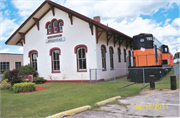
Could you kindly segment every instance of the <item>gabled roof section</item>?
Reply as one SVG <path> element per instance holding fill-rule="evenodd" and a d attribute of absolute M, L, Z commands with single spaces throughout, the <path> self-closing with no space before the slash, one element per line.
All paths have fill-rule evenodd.
<path fill-rule="evenodd" d="M 59 9 L 63 11 L 68 13 L 69 15 L 77 17 L 87 22 L 100 28 L 110 32 L 116 35 L 118 35 L 126 38 L 127 39 L 131 40 L 132 38 L 114 29 L 100 23 L 94 20 L 76 12 L 67 8 L 63 6 L 53 2 L 49 0 L 46 0 L 34 11 L 20 27 L 13 33 L 5 43 L 5 44 L 10 45 L 19 45 L 19 46 L 23 45 L 24 42 L 25 44 L 25 36 L 28 31 L 33 27 L 36 25 L 38 26 L 39 22 L 49 11 L 54 9 L 54 7 Z"/>

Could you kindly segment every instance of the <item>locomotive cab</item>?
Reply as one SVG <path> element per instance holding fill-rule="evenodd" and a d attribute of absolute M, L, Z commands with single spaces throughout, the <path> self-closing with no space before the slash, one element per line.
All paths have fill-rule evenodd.
<path fill-rule="evenodd" d="M 169 55 L 169 50 L 168 46 L 163 44 L 160 49 L 161 49 L 162 53 L 163 53 L 162 56 L 162 65 L 167 66 L 169 58 L 170 58 Z M 169 61 L 169 63 L 170 63 L 170 62 Z"/>

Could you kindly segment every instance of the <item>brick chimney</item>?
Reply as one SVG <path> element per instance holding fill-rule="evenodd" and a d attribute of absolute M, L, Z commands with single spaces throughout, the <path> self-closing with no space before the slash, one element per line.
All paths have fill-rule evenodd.
<path fill-rule="evenodd" d="M 94 19 L 94 20 L 100 23 L 100 16 L 96 16 L 92 18 Z"/>

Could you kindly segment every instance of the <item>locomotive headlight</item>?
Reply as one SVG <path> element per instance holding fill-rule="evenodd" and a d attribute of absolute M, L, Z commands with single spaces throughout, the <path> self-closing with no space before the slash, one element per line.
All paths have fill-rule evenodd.
<path fill-rule="evenodd" d="M 140 42 L 144 42 L 144 38 L 142 38 L 141 37 Z"/>

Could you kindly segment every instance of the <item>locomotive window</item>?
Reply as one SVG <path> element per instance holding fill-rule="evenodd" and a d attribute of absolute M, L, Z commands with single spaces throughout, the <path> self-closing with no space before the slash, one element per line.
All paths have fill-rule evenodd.
<path fill-rule="evenodd" d="M 160 40 L 158 40 L 154 37 L 153 36 L 154 44 L 155 46 L 156 44 L 157 48 L 158 48 L 162 46 L 162 43 L 158 41 Z"/>
<path fill-rule="evenodd" d="M 146 41 L 147 48 L 153 48 L 153 41 L 151 40 L 147 40 L 147 43 Z"/>
<path fill-rule="evenodd" d="M 165 52 L 167 52 L 167 46 L 165 49 Z"/>

